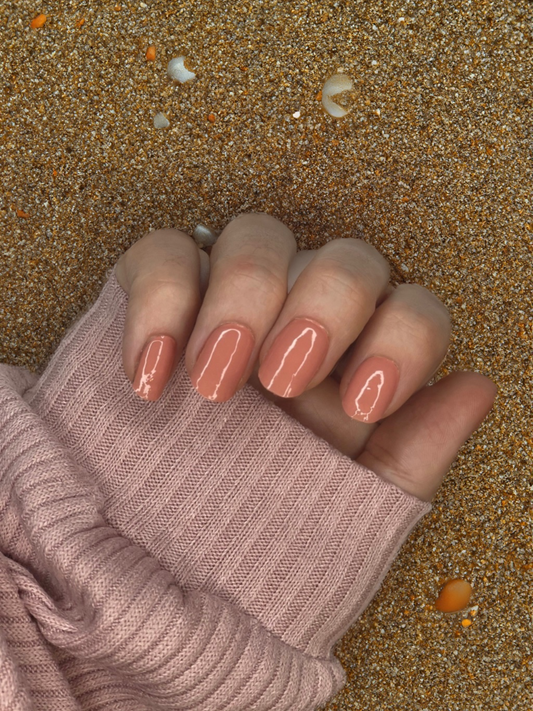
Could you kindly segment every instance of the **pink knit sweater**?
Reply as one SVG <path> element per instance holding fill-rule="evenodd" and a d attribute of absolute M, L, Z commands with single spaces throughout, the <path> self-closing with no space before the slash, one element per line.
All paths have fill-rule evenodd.
<path fill-rule="evenodd" d="M 193 389 L 182 359 L 159 402 L 143 402 L 134 393 L 121 365 L 122 337 L 128 298 L 111 269 L 97 301 L 71 326 L 40 377 L 20 367 L 0 364 L 0 708 L 4 711 L 68 711 L 73 710 L 310 711 L 324 705 L 342 687 L 346 675 L 331 649 L 371 601 L 404 540 L 431 505 L 401 491 L 334 449 L 247 385 L 227 403 L 211 403 Z"/>

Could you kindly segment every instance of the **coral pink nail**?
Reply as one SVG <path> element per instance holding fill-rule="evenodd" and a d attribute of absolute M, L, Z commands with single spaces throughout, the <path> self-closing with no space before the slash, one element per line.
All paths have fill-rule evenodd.
<path fill-rule="evenodd" d="M 149 401 L 155 401 L 160 397 L 167 383 L 173 367 L 177 346 L 176 342 L 170 335 L 152 336 L 143 349 L 133 384 L 134 391 L 142 398 Z"/>
<path fill-rule="evenodd" d="M 216 402 L 224 402 L 230 399 L 235 393 L 238 385 L 247 367 L 255 345 L 255 337 L 247 327 L 234 323 L 227 323 L 216 328 L 207 339 L 198 357 L 191 375 L 191 380 L 194 387 L 203 397 Z"/>
<path fill-rule="evenodd" d="M 258 378 L 265 388 L 275 394 L 282 397 L 295 397 L 303 393 L 305 389 L 322 365 L 329 349 L 329 337 L 325 328 L 318 323 L 308 318 L 295 318 L 276 337 L 258 371 Z"/>
<path fill-rule="evenodd" d="M 361 422 L 374 423 L 381 419 L 392 400 L 397 388 L 400 374 L 399 369 L 395 362 L 385 357 L 375 356 L 367 359 L 359 366 L 351 380 L 342 401 L 343 408 L 350 417 Z"/>

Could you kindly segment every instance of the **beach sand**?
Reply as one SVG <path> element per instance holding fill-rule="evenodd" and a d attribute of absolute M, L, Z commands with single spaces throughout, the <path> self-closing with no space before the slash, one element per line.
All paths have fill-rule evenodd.
<path fill-rule="evenodd" d="M 533 298 L 532 129 L 533 3 L 523 0 L 454 2 L 350 1 L 138 2 L 34 2 L 19 0 L 0 4 L 1 91 L 0 122 L 0 360 L 41 372 L 71 321 L 98 296 L 105 273 L 128 248 L 150 230 L 173 226 L 191 234 L 198 223 L 220 230 L 240 212 L 268 212 L 289 225 L 301 249 L 314 249 L 337 237 L 360 237 L 375 246 L 390 262 L 393 284 L 416 282 L 433 291 L 448 307 L 454 324 L 450 351 L 435 379 L 457 370 L 477 371 L 491 378 L 500 388 L 493 410 L 460 452 L 434 502 L 434 508 L 408 539 L 375 599 L 335 649 L 348 675 L 347 685 L 328 706 L 329 711 L 504 711 L 533 710 L 533 485 L 532 368 Z M 442 614 L 433 606 L 442 582 L 456 576 L 470 581 L 478 610 L 469 627 L 461 625 L 466 613 Z M 338 121 L 324 112 L 319 94 L 326 79 L 338 71 L 352 77 L 354 89 L 340 98 L 352 110 Z M 182 84 L 167 77 L 168 60 L 183 54 L 196 79 Z M 154 129 L 154 116 L 161 111 L 169 120 L 168 128 Z M 43 26 L 33 30 L 29 23 L 41 12 L 47 16 Z M 156 46 L 155 62 L 145 60 L 150 45 Z"/>

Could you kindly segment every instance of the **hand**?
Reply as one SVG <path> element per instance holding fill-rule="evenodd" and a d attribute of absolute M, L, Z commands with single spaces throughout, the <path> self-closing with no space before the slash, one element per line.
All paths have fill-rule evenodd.
<path fill-rule="evenodd" d="M 417 284 L 389 285 L 389 264 L 373 246 L 354 238 L 332 240 L 317 250 L 299 251 L 291 230 L 270 215 L 242 214 L 227 225 L 208 256 L 187 234 L 175 229 L 161 229 L 146 235 L 121 256 L 115 267 L 116 279 L 129 296 L 123 343 L 123 364 L 126 375 L 145 399 L 157 400 L 185 350 L 185 365 L 194 386 L 203 396 L 219 403 L 228 400 L 247 383 L 342 453 L 422 500 L 431 501 L 460 448 L 485 419 L 493 404 L 498 387 L 488 378 L 473 372 L 455 372 L 427 386 L 444 359 L 450 342 L 450 314 L 434 293 Z M 157 340 L 170 350 L 153 350 L 164 377 L 151 379 L 152 365 L 144 366 L 142 379 L 134 376 L 144 348 L 151 335 L 173 337 Z M 277 362 L 267 361 L 267 353 L 283 329 L 296 317 L 303 332 L 280 337 Z M 373 355 L 381 359 L 363 366 L 362 376 L 354 383 L 354 372 Z M 206 345 L 218 347 L 214 359 L 201 350 Z M 306 355 L 304 366 L 298 367 L 297 358 L 302 353 Z"/>

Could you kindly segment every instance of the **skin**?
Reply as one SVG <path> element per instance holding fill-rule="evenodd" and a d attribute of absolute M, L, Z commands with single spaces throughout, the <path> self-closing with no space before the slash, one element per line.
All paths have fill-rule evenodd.
<path fill-rule="evenodd" d="M 129 296 L 123 340 L 123 368 L 132 383 L 144 345 L 151 335 L 171 335 L 177 342 L 175 369 L 185 349 L 185 365 L 190 377 L 197 356 L 211 332 L 223 322 L 235 321 L 249 327 L 255 336 L 255 348 L 236 392 L 247 383 L 342 453 L 420 499 L 431 502 L 460 449 L 490 413 L 498 388 L 487 376 L 467 371 L 452 372 L 432 386 L 427 385 L 445 358 L 450 343 L 451 321 L 447 307 L 429 290 L 416 284 L 389 285 L 389 262 L 370 244 L 354 238 L 332 240 L 317 250 L 298 250 L 294 235 L 282 222 L 262 212 L 239 215 L 226 226 L 208 255 L 186 234 L 176 229 L 162 229 L 147 234 L 122 255 L 115 266 L 116 279 Z M 300 396 L 282 399 L 266 389 L 258 378 L 259 368 L 277 334 L 295 317 L 309 317 L 324 325 L 330 337 L 329 351 L 321 368 Z M 392 358 L 400 368 L 399 387 L 381 420 L 371 424 L 354 420 L 343 409 L 341 400 L 358 365 L 373 354 Z"/>

